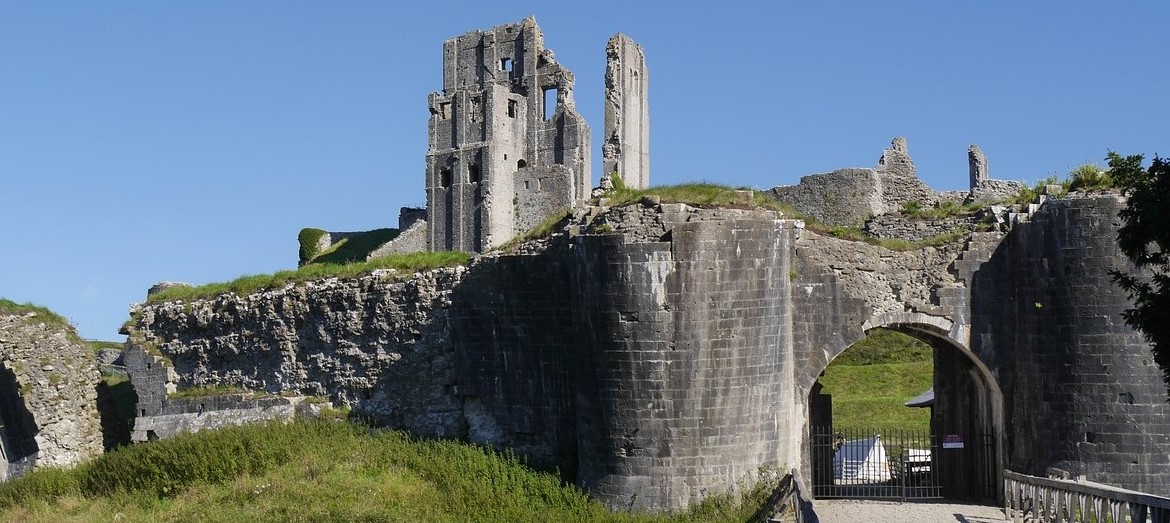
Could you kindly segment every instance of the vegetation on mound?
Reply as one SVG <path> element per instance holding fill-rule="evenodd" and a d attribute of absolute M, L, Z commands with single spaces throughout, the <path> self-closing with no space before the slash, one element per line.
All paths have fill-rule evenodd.
<path fill-rule="evenodd" d="M 190 387 L 166 394 L 168 399 L 180 399 L 205 397 L 229 394 L 253 394 L 253 392 L 242 387 L 230 385 L 217 385 L 213 386 L 206 386 Z"/>
<path fill-rule="evenodd" d="M 603 196 L 608 199 L 611 206 L 619 206 L 637 202 L 649 197 L 657 197 L 661 203 L 683 203 L 698 207 L 761 208 L 779 211 L 789 216 L 798 216 L 794 208 L 754 189 L 742 188 L 738 189 L 722 185 L 704 182 L 665 186 L 656 186 L 643 189 L 633 189 L 625 187 L 619 180 L 615 180 L 615 187 Z"/>
<path fill-rule="evenodd" d="M 839 239 L 862 242 L 882 247 L 892 251 L 901 252 L 916 250 L 928 247 L 936 247 L 956 242 L 965 238 L 972 232 L 969 228 L 958 228 L 942 234 L 916 241 L 907 240 L 896 238 L 878 238 L 867 234 L 859 228 L 844 226 L 830 226 L 815 220 L 806 219 L 806 229 L 824 235 L 832 236 Z"/>
<path fill-rule="evenodd" d="M 523 243 L 533 240 L 547 237 L 552 235 L 556 231 L 563 228 L 565 222 L 572 217 L 572 211 L 568 209 L 566 209 L 553 213 L 539 224 L 528 231 L 513 238 L 496 249 L 503 251 L 510 250 Z"/>
<path fill-rule="evenodd" d="M 918 202 L 910 202 L 906 202 L 902 205 L 901 212 L 904 216 L 915 219 L 928 220 L 940 220 L 955 217 L 967 217 L 972 216 L 985 207 L 979 203 L 963 204 L 953 201 L 949 201 L 943 202 L 935 207 L 924 207 Z"/>
<path fill-rule="evenodd" d="M 849 366 L 897 363 L 910 363 L 933 360 L 933 348 L 928 344 L 914 337 L 900 332 L 882 328 L 872 330 L 865 338 L 855 343 L 833 360 L 832 364 Z"/>
<path fill-rule="evenodd" d="M 365 261 L 373 251 L 397 237 L 400 233 L 399 229 L 385 228 L 355 234 L 339 241 L 323 252 L 310 259 L 308 263 L 339 264 L 346 264 Z"/>
<path fill-rule="evenodd" d="M 824 393 L 832 395 L 834 429 L 881 429 L 929 431 L 930 409 L 905 407 L 904 403 L 933 386 L 933 349 L 927 344 L 908 335 L 879 328 L 846 350 L 831 363 L 819 379 L 824 388 Z"/>
<path fill-rule="evenodd" d="M 1120 189 L 1119 185 L 1110 172 L 1093 163 L 1086 163 L 1070 171 L 1064 179 L 1054 175 L 1038 181 L 1032 187 L 1025 187 L 1013 200 L 1006 202 L 1020 206 L 1035 202 L 1040 195 L 1045 194 L 1055 197 L 1061 197 L 1072 191 L 1076 191 L 1084 193 L 1100 192 Z M 1049 185 L 1058 187 L 1055 193 L 1048 192 Z"/>
<path fill-rule="evenodd" d="M 471 257 L 465 252 L 439 251 L 437 252 L 421 252 L 381 257 L 365 262 L 342 264 L 313 263 L 294 270 L 281 271 L 274 274 L 245 276 L 229 282 L 208 284 L 200 286 L 174 286 L 149 296 L 146 302 L 153 303 L 180 300 L 194 300 L 211 298 L 226 293 L 245 295 L 265 289 L 279 288 L 289 284 L 331 277 L 350 278 L 364 275 L 379 269 L 395 269 L 403 271 L 420 271 L 467 264 Z"/>
<path fill-rule="evenodd" d="M 685 512 L 674 516 L 613 513 L 551 474 L 533 471 L 512 453 L 500 453 L 451 441 L 420 441 L 394 431 L 380 431 L 342 421 L 317 421 L 228 428 L 218 431 L 179 435 L 175 438 L 118 449 L 70 470 L 38 469 L 20 479 L 0 484 L 0 519 L 11 521 L 224 521 L 396 521 L 445 522 L 449 521 L 704 522 L 753 520 L 769 496 L 766 488 L 749 489 L 742 499 L 719 495 Z"/>
<path fill-rule="evenodd" d="M 319 243 L 321 238 L 328 234 L 326 231 L 314 228 L 303 228 L 298 235 L 299 249 L 298 253 L 300 265 L 307 263 L 320 254 L 320 247 Z"/>
<path fill-rule="evenodd" d="M 122 350 L 124 343 L 122 342 L 98 340 L 85 340 L 86 345 L 95 352 L 102 350 Z"/>
<path fill-rule="evenodd" d="M 29 303 L 17 303 L 8 299 L 0 298 L 0 314 L 11 315 L 18 315 L 35 314 L 30 318 L 26 319 L 24 323 L 42 323 L 49 327 L 65 330 L 70 340 L 80 343 L 81 339 L 72 325 L 66 318 L 45 307 Z"/>

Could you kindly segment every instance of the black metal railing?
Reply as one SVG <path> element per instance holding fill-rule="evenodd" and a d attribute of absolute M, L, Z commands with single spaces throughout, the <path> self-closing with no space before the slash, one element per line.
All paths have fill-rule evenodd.
<path fill-rule="evenodd" d="M 925 431 L 881 431 L 848 429 L 814 428 L 811 435 L 813 465 L 813 496 L 817 498 L 856 498 L 909 500 L 941 498 L 943 494 L 938 459 L 941 448 L 938 438 Z"/>

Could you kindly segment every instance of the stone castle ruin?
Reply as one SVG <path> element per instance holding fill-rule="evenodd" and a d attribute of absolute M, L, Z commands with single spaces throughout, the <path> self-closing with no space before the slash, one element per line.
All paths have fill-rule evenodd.
<path fill-rule="evenodd" d="M 827 173 L 804 176 L 797 185 L 777 186 L 768 191 L 770 196 L 793 205 L 800 213 L 828 224 L 839 225 L 860 225 L 875 217 L 897 213 L 908 203 L 926 207 L 933 207 L 949 201 L 968 203 L 997 203 L 1018 194 L 1025 185 L 1017 181 L 996 180 L 988 178 L 987 159 L 977 145 L 971 145 L 968 151 L 970 171 L 970 190 L 965 192 L 959 191 L 936 192 L 916 177 L 916 167 L 910 157 L 906 138 L 896 136 L 885 150 L 874 168 L 846 168 Z"/>
<path fill-rule="evenodd" d="M 816 473 L 811 443 L 819 376 L 833 359 L 874 328 L 890 328 L 921 338 L 936 349 L 934 432 L 991 438 L 988 446 L 944 453 L 937 462 L 951 470 L 942 487 L 947 496 L 972 496 L 972 475 L 963 467 L 977 459 L 989 466 L 991 483 L 1006 469 L 1040 476 L 1051 466 L 1099 481 L 1160 494 L 1170 494 L 1170 423 L 1161 376 L 1141 336 L 1120 320 L 1128 298 L 1110 281 L 1110 269 L 1133 270 L 1115 244 L 1120 200 L 1112 194 L 1039 201 L 1018 210 L 990 208 L 997 227 L 969 228 L 943 244 L 898 250 L 819 233 L 799 218 L 760 208 L 705 208 L 647 198 L 625 206 L 585 205 L 590 177 L 588 127 L 573 107 L 573 76 L 545 48 L 534 18 L 452 38 L 444 46 L 444 91 L 430 95 L 426 219 L 409 210 L 410 226 L 399 235 L 429 249 L 491 250 L 560 208 L 576 208 L 559 231 L 506 252 L 476 258 L 469 266 L 318 280 L 244 295 L 133 306 L 126 361 L 140 397 L 137 439 L 228 423 L 222 409 L 240 411 L 239 421 L 296 414 L 302 400 L 176 400 L 167 394 L 176 388 L 230 386 L 274 395 L 318 395 L 347 406 L 364 419 L 426 437 L 454 438 L 514 450 L 538 465 L 556 469 L 614 510 L 677 510 L 718 492 L 733 492 L 768 472 L 793 473 L 803 485 Z M 770 194 L 827 224 L 861 225 L 894 237 L 910 235 L 897 212 L 907 204 L 998 201 L 1017 184 L 989 179 L 986 156 L 971 146 L 969 192 L 937 193 L 919 180 L 905 139 L 895 138 L 874 167 L 805 176 L 797 185 L 772 188 Z M 603 167 L 637 188 L 648 183 L 646 72 L 642 50 L 620 34 L 609 41 Z"/>
<path fill-rule="evenodd" d="M 469 32 L 446 41 L 443 47 L 443 90 L 429 94 L 428 144 L 425 179 L 426 198 L 425 220 L 414 220 L 418 210 L 404 208 L 399 223 L 400 235 L 372 253 L 371 257 L 419 250 L 420 239 L 425 239 L 424 249 L 486 252 L 529 230 L 556 213 L 581 206 L 591 195 L 591 128 L 574 107 L 574 74 L 556 60 L 533 16 L 519 22 Z M 649 127 L 647 70 L 643 50 L 626 35 L 612 36 L 606 48 L 604 174 L 621 176 L 627 187 L 643 188 L 649 185 Z M 354 233 L 326 233 L 320 251 Z"/>

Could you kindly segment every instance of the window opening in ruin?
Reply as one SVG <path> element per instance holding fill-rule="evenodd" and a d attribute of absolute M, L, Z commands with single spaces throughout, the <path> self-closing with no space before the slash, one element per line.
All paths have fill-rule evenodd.
<path fill-rule="evenodd" d="M 452 173 L 450 168 L 445 167 L 440 170 L 440 184 L 442 188 L 449 188 L 451 184 Z"/>
<path fill-rule="evenodd" d="M 517 110 L 517 101 L 509 99 L 507 106 L 507 116 L 511 118 L 515 118 Z"/>
<path fill-rule="evenodd" d="M 512 72 L 513 69 L 512 64 L 512 59 L 508 57 L 500 59 L 500 70 L 508 72 Z"/>
<path fill-rule="evenodd" d="M 438 112 L 439 116 L 442 120 L 446 120 L 450 118 L 450 102 L 440 102 L 438 108 Z"/>
<path fill-rule="evenodd" d="M 544 115 L 544 119 L 548 121 L 552 119 L 556 109 L 558 93 L 558 89 L 555 87 L 551 87 L 543 89 L 544 105 L 543 103 Z"/>
<path fill-rule="evenodd" d="M 521 159 L 517 161 L 517 169 L 519 169 L 527 167 L 527 162 L 523 159 Z"/>
<path fill-rule="evenodd" d="M 478 166 L 474 164 L 468 164 L 468 183 L 480 183 L 480 171 Z"/>

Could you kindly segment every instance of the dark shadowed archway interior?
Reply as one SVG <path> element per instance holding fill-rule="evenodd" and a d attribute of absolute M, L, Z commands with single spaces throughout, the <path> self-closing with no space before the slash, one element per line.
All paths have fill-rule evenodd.
<path fill-rule="evenodd" d="M 14 371 L 0 364 L 0 446 L 3 452 L 3 459 L 0 465 L 3 469 L 0 473 L 0 479 L 7 479 L 22 467 L 10 467 L 10 464 L 22 464 L 31 457 L 35 457 L 39 449 L 35 439 L 37 428 L 35 420 L 25 404 L 25 399 Z"/>

